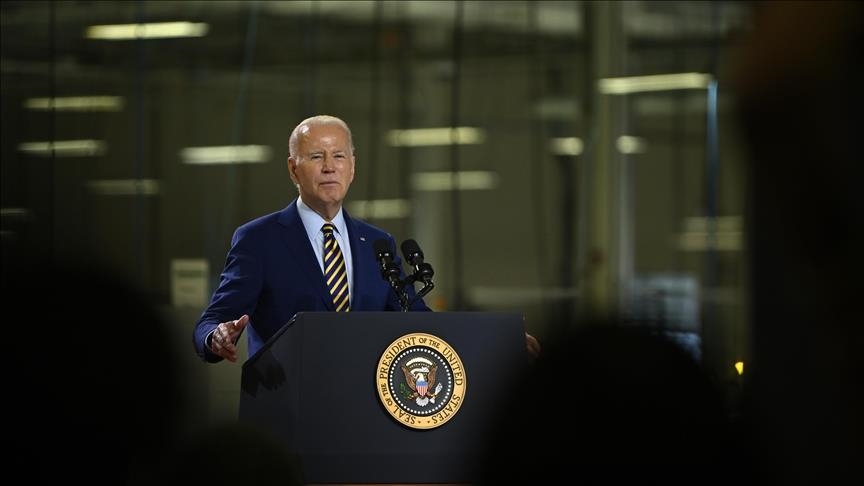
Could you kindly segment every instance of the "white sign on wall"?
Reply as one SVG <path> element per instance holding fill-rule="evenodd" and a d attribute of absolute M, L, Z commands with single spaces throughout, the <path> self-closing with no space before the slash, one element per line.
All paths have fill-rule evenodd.
<path fill-rule="evenodd" d="M 171 263 L 171 288 L 172 304 L 176 307 L 191 307 L 202 308 L 207 305 L 208 299 L 209 263 L 206 259 L 173 259 Z"/>

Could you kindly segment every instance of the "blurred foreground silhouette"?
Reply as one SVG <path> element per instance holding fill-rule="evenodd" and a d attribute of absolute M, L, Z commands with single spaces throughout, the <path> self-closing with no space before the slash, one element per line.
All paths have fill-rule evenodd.
<path fill-rule="evenodd" d="M 83 482 L 87 484 L 195 484 L 204 480 L 208 484 L 301 485 L 301 467 L 276 440 L 259 431 L 233 424 L 190 426 L 188 377 L 179 353 L 185 350 L 174 343 L 167 322 L 142 294 L 122 280 L 91 266 L 60 264 L 46 260 L 18 258 L 3 265 L 2 289 L 13 337 L 11 368 L 8 380 L 10 418 L 8 437 L 14 445 L 12 463 L 28 472 L 28 480 L 39 483 Z"/>
<path fill-rule="evenodd" d="M 46 260 L 22 259 L 4 266 L 2 286 L 7 318 L 13 333 L 10 387 L 13 420 L 10 424 L 17 463 L 31 473 L 34 482 L 83 480 L 90 484 L 118 484 L 150 481 L 178 427 L 184 410 L 183 375 L 178 354 L 174 354 L 166 325 L 153 307 L 136 291 L 124 282 L 90 266 L 61 264 Z"/>
<path fill-rule="evenodd" d="M 747 379 L 746 406 L 760 481 L 766 484 L 836 484 L 843 478 L 861 477 L 860 464 L 864 443 L 861 361 L 862 330 L 861 279 L 864 274 L 864 199 L 860 189 L 864 176 L 860 142 L 864 124 L 862 42 L 864 10 L 859 2 L 762 2 L 754 31 L 737 61 L 733 87 L 739 98 L 742 131 L 749 146 L 750 213 L 748 227 L 751 266 L 753 355 Z"/>
<path fill-rule="evenodd" d="M 678 344 L 645 328 L 598 320 L 571 334 L 553 337 L 545 341 L 543 352 L 526 378 L 504 406 L 491 439 L 489 454 L 479 475 L 484 485 L 513 481 L 520 483 L 554 483 L 563 478 L 578 484 L 614 484 L 618 481 L 634 479 L 662 484 L 705 484 L 709 479 L 731 478 L 729 426 L 722 396 L 715 384 L 695 361 L 690 353 Z M 715 478 L 709 478 L 706 471 L 711 471 Z"/>

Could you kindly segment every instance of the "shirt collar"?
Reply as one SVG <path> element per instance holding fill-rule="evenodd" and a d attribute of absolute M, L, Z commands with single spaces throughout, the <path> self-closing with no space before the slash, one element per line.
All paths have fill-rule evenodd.
<path fill-rule="evenodd" d="M 321 233 L 321 228 L 327 221 L 302 201 L 302 197 L 298 196 L 297 201 L 297 206 L 299 215 L 310 240 L 315 240 Z M 335 227 L 338 234 L 343 237 L 347 238 L 347 229 L 342 208 L 338 212 L 331 222 Z"/>

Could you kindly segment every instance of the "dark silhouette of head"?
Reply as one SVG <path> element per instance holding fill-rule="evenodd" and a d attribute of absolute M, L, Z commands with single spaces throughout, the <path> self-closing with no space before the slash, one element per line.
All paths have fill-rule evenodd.
<path fill-rule="evenodd" d="M 726 417 L 721 394 L 689 353 L 679 345 L 648 329 L 609 322 L 599 322 L 574 333 L 544 340 L 544 350 L 502 414 L 493 433 L 481 477 L 485 485 L 505 481 L 544 483 L 563 478 L 576 482 L 609 481 L 628 477 L 670 482 L 702 481 L 705 470 L 724 461 L 722 447 L 726 446 Z"/>
<path fill-rule="evenodd" d="M 121 279 L 91 267 L 40 260 L 28 260 L 3 268 L 2 286 L 12 350 L 12 376 L 7 389 L 13 398 L 10 425 L 21 466 L 27 467 L 39 481 L 84 481 L 90 484 L 117 484 L 147 479 L 161 459 L 162 452 L 171 441 L 184 407 L 183 374 L 178 356 L 173 351 L 166 323 L 142 294 Z"/>
<path fill-rule="evenodd" d="M 162 476 L 162 484 L 190 485 L 202 482 L 202 475 L 206 476 L 206 484 L 214 486 L 235 486 L 240 484 L 254 486 L 299 486 L 304 484 L 300 457 L 290 452 L 279 439 L 262 429 L 241 423 L 223 423 L 192 431 L 179 441 Z"/>

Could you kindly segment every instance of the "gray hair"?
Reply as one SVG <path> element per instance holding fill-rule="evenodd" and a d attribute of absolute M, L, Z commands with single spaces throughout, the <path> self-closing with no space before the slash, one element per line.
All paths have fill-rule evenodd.
<path fill-rule="evenodd" d="M 346 131 L 350 148 L 353 155 L 354 149 L 353 140 L 350 128 L 343 120 L 337 117 L 328 115 L 317 115 L 308 118 L 299 123 L 292 132 L 289 139 L 289 157 L 296 156 L 299 148 L 299 137 L 301 130 L 304 126 L 325 125 L 336 125 L 341 127 Z"/>

